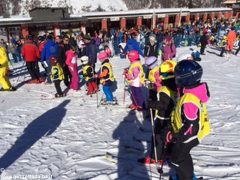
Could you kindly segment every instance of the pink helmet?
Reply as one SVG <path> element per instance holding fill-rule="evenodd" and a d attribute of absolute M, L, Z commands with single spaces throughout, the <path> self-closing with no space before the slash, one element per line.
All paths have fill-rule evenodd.
<path fill-rule="evenodd" d="M 128 57 L 131 63 L 132 63 L 139 60 L 140 59 L 139 52 L 135 50 L 132 50 L 128 53 Z"/>
<path fill-rule="evenodd" d="M 101 51 L 98 55 L 98 58 L 100 62 L 102 62 L 106 60 L 107 58 L 108 60 L 108 55 L 104 50 L 102 53 Z"/>

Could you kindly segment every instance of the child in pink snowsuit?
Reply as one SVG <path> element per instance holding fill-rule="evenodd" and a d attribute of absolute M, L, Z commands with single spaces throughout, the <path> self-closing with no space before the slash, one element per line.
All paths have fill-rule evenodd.
<path fill-rule="evenodd" d="M 76 48 L 72 47 L 71 48 L 71 49 L 66 52 L 66 63 L 72 76 L 70 85 L 70 89 L 77 90 L 79 90 L 79 79 L 78 72 L 77 59 L 77 55 L 74 49 Z"/>

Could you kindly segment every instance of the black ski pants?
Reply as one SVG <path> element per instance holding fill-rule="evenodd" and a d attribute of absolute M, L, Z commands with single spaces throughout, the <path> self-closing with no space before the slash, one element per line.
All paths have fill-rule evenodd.
<path fill-rule="evenodd" d="M 154 125 L 155 141 L 157 154 L 157 158 L 158 160 L 162 160 L 166 159 L 166 157 L 168 153 L 170 150 L 170 144 L 166 144 L 167 133 L 170 131 L 170 120 L 161 120 L 157 118 L 156 117 Z M 155 159 L 154 144 L 154 139 L 152 136 L 151 158 L 154 159 Z"/>
<path fill-rule="evenodd" d="M 72 77 L 67 65 L 66 64 L 63 68 L 64 78 L 64 83 L 68 88 L 70 85 L 71 79 Z"/>
<path fill-rule="evenodd" d="M 33 80 L 41 78 L 40 77 L 39 69 L 38 62 L 39 61 L 35 61 L 33 62 L 26 62 L 26 65 L 29 73 L 32 79 Z"/>
<path fill-rule="evenodd" d="M 197 139 L 193 140 L 188 143 L 177 142 L 173 143 L 171 158 L 171 160 L 173 167 L 176 171 L 177 177 L 178 175 L 179 180 L 193 180 L 193 177 L 194 171 L 192 158 L 190 154 L 190 150 L 194 147 L 199 143 Z"/>
<path fill-rule="evenodd" d="M 63 95 L 63 93 L 60 85 L 61 81 L 62 80 L 55 80 L 54 83 L 56 90 L 58 95 Z"/>

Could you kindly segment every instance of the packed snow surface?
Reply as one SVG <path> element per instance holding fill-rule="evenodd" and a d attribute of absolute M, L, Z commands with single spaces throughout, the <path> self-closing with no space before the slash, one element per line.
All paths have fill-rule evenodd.
<path fill-rule="evenodd" d="M 99 180 L 121 179 L 125 180 L 154 179 L 160 179 L 155 166 L 146 166 L 137 162 L 138 158 L 144 157 L 148 150 L 151 137 L 151 126 L 149 118 L 145 118 L 147 114 L 140 112 L 131 112 L 126 107 L 130 104 L 129 95 L 126 93 L 126 101 L 123 106 L 124 83 L 122 76 L 123 69 L 129 65 L 128 60 L 115 57 L 111 58 L 118 88 L 114 93 L 120 105 L 112 107 L 97 107 L 97 96 L 88 97 L 83 86 L 79 92 L 69 91 L 67 97 L 54 99 L 55 89 L 53 85 L 39 84 L 26 84 L 22 82 L 30 78 L 21 62 L 10 66 L 14 73 L 11 79 L 12 84 L 18 87 L 17 92 L 0 92 L 0 162 L 2 174 L 1 179 L 10 179 L 14 177 L 32 179 L 37 176 L 41 179 L 95 179 Z M 219 51 L 208 47 L 206 54 L 200 63 L 204 70 L 203 81 L 207 82 L 211 93 L 210 101 L 207 105 L 213 130 L 211 134 L 204 139 L 202 143 L 193 149 L 192 153 L 196 175 L 211 180 L 240 180 L 240 140 L 239 136 L 240 124 L 240 96 L 239 92 L 240 86 L 240 57 L 232 55 L 229 61 L 226 57 L 218 57 Z M 116 156 L 114 162 L 107 161 L 104 156 L 107 151 Z M 189 52 L 188 48 L 177 48 L 178 54 Z M 163 177 L 167 179 L 169 167 L 165 164 Z M 98 101 L 102 98 L 101 90 L 98 94 Z M 63 90 L 66 87 L 62 84 Z"/>

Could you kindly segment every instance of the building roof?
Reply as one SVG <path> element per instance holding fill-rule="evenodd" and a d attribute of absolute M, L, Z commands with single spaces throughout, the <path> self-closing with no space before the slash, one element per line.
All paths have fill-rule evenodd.
<path fill-rule="evenodd" d="M 36 7 L 28 11 L 30 12 L 41 9 L 46 9 L 59 10 L 64 9 L 62 10 L 67 9 L 69 8 L 66 7 Z"/>
<path fill-rule="evenodd" d="M 9 18 L 5 18 L 2 16 L 0 16 L 0 21 L 3 22 L 16 21 L 14 22 L 25 21 L 30 21 L 33 19 L 31 17 L 27 16 L 18 16 L 15 15 L 11 16 Z"/>
<path fill-rule="evenodd" d="M 0 16 L 0 26 L 10 25 L 14 25 L 44 23 L 52 23 L 57 22 L 55 23 L 64 22 L 75 22 L 86 21 L 89 19 L 113 18 L 126 17 L 131 17 L 148 16 L 151 18 L 153 14 L 159 15 L 164 17 L 167 13 L 172 15 L 180 13 L 186 14 L 193 13 L 215 12 L 219 12 L 230 11 L 233 9 L 231 8 L 195 8 L 191 9 L 187 8 L 161 8 L 157 9 L 146 9 L 121 11 L 117 11 L 93 12 L 86 12 L 78 14 L 71 14 L 70 16 L 62 18 L 62 17 L 56 20 L 44 19 L 38 20 L 34 20 L 32 17 L 28 16 L 10 16 L 9 18 L 5 18 L 2 16 Z M 66 9 L 64 8 L 54 7 L 52 8 L 48 7 L 44 8 L 43 7 L 39 7 L 31 10 L 29 11 L 33 11 L 39 9 Z"/>
<path fill-rule="evenodd" d="M 181 12 L 184 13 L 191 13 L 189 12 L 195 13 L 200 12 L 198 13 L 205 12 L 224 11 L 229 11 L 233 9 L 229 8 L 195 8 L 191 9 L 187 8 L 161 8 L 157 9 L 144 9 L 121 11 L 116 11 L 94 12 L 88 12 L 76 14 L 69 15 L 73 18 L 76 17 L 83 17 L 92 18 L 96 17 L 99 18 L 113 16 L 131 16 L 148 15 L 146 14 L 150 15 L 154 13 L 157 14 L 162 14 L 169 13 L 176 14 Z"/>

